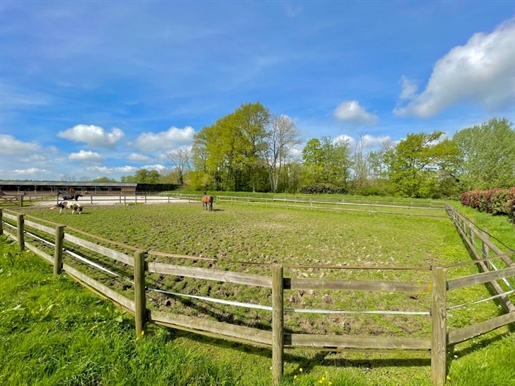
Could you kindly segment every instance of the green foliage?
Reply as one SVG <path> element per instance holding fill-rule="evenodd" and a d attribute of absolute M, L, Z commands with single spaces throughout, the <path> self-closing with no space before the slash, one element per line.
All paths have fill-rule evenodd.
<path fill-rule="evenodd" d="M 137 171 L 134 176 L 122 176 L 121 182 L 128 183 L 140 183 L 155 184 L 160 182 L 161 177 L 159 173 L 155 170 L 148 170 L 143 168 Z"/>
<path fill-rule="evenodd" d="M 437 191 L 439 178 L 447 178 L 449 174 L 452 176 L 458 166 L 460 153 L 454 142 L 447 139 L 440 141 L 441 137 L 445 133 L 436 131 L 430 134 L 423 133 L 415 134 L 410 134 L 393 149 L 386 154 L 386 159 L 389 165 L 389 176 L 391 180 L 396 186 L 399 192 L 409 197 L 431 197 L 435 198 L 441 196 L 441 192 Z"/>
<path fill-rule="evenodd" d="M 477 189 L 485 190 L 498 187 L 507 188 L 515 185 L 515 131 L 512 123 L 505 118 L 501 119 L 494 118 L 485 123 L 460 130 L 453 136 L 453 140 L 463 154 L 463 159 L 458 177 L 464 190 L 469 191 Z"/>
<path fill-rule="evenodd" d="M 304 179 L 303 177 L 304 186 L 315 186 L 318 184 L 328 184 L 344 188 L 346 188 L 351 163 L 349 145 L 347 141 L 333 141 L 328 137 L 324 137 L 320 140 L 316 138 L 310 139 L 306 144 L 302 152 L 303 163 L 304 167 Z"/>
<path fill-rule="evenodd" d="M 497 215 L 507 215 L 512 222 L 515 217 L 515 187 L 508 189 L 499 188 L 488 190 L 477 190 L 469 192 L 465 192 L 461 194 L 460 198 L 462 205 L 470 207 L 486 213 Z"/>
<path fill-rule="evenodd" d="M 304 186 L 300 189 L 300 192 L 306 194 L 342 194 L 347 193 L 347 189 L 343 187 L 338 186 L 328 183 L 315 183 L 315 184 Z"/>
<path fill-rule="evenodd" d="M 213 125 L 205 127 L 195 135 L 192 153 L 194 165 L 213 177 L 213 181 L 218 185 L 211 187 L 219 190 L 257 190 L 259 184 L 261 169 L 266 168 L 266 164 L 261 155 L 266 149 L 268 136 L 267 129 L 270 119 L 270 112 L 258 102 L 254 104 L 245 104 L 241 106 L 234 112 L 217 120 Z"/>

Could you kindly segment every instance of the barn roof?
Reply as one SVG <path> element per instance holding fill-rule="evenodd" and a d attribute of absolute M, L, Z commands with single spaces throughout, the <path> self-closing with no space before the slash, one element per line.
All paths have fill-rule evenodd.
<path fill-rule="evenodd" d="M 60 186 L 71 187 L 75 186 L 86 187 L 88 186 L 93 187 L 136 187 L 138 183 L 104 183 L 96 182 L 58 181 L 27 181 L 5 180 L 0 180 L 0 186 Z"/>

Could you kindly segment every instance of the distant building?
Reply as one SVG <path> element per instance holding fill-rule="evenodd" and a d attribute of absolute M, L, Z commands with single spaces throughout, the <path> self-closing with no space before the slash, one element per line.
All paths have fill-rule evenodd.
<path fill-rule="evenodd" d="M 138 184 L 134 183 L 107 183 L 85 182 L 66 182 L 44 181 L 16 181 L 0 180 L 0 192 L 11 194 L 22 194 L 28 192 L 54 193 L 68 191 L 73 188 L 78 193 L 82 193 L 87 192 L 91 194 L 106 194 L 110 193 L 121 194 L 136 194 Z"/>

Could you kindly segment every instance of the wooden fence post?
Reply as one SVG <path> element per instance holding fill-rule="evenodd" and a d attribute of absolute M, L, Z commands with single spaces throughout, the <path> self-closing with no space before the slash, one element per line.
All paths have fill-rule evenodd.
<path fill-rule="evenodd" d="M 134 255 L 134 288 L 135 310 L 135 317 L 136 337 L 139 338 L 144 331 L 147 320 L 146 304 L 145 283 L 145 252 L 141 251 L 136 251 Z"/>
<path fill-rule="evenodd" d="M 3 211 L 1 207 L 0 210 L 0 235 L 3 235 Z"/>
<path fill-rule="evenodd" d="M 482 258 L 488 258 L 489 256 L 489 248 L 487 244 L 488 239 L 489 241 L 489 236 L 485 234 L 485 235 L 482 236 L 486 239 L 481 238 L 482 244 Z M 492 268 L 491 262 L 486 262 L 486 266 Z"/>
<path fill-rule="evenodd" d="M 272 369 L 273 385 L 276 386 L 280 385 L 282 381 L 284 365 L 283 366 L 284 344 L 284 324 L 283 301 L 283 290 L 284 286 L 283 275 L 283 267 L 279 265 L 272 266 L 272 339 Z"/>
<path fill-rule="evenodd" d="M 17 231 L 18 243 L 20 250 L 24 250 L 25 246 L 24 239 L 24 215 L 22 214 L 18 214 L 17 217 Z"/>
<path fill-rule="evenodd" d="M 61 274 L 63 265 L 63 258 L 64 236 L 64 231 L 65 225 L 59 225 L 56 227 L 55 238 L 54 265 L 53 270 L 54 275 L 58 275 Z"/>
<path fill-rule="evenodd" d="M 446 311 L 447 282 L 446 281 L 446 268 L 438 267 L 433 270 L 432 287 L 432 311 L 431 309 L 432 325 L 431 364 L 431 378 L 434 385 L 439 386 L 444 385 L 446 378 L 446 350 L 447 346 Z"/>

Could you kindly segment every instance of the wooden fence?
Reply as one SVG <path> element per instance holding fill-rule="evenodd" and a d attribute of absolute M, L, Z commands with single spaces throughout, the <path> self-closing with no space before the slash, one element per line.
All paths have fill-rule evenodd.
<path fill-rule="evenodd" d="M 147 322 L 258 346 L 270 347 L 272 352 L 272 383 L 279 386 L 283 377 L 283 357 L 285 348 L 309 348 L 338 350 L 346 349 L 397 350 L 423 350 L 431 354 L 431 378 L 434 385 L 444 385 L 446 378 L 447 346 L 456 344 L 514 322 L 515 316 L 507 291 L 498 293 L 508 306 L 508 313 L 495 318 L 451 331 L 447 328 L 447 292 L 484 283 L 495 283 L 500 280 L 511 280 L 515 275 L 515 269 L 508 253 L 500 253 L 493 244 L 483 239 L 481 233 L 475 229 L 457 212 L 448 207 L 449 214 L 463 234 L 481 239 L 485 249 L 496 255 L 486 257 L 478 256 L 477 260 L 458 264 L 477 263 L 481 265 L 490 264 L 496 258 L 506 263 L 504 268 L 453 279 L 447 279 L 447 269 L 452 266 L 426 267 L 432 271 L 430 281 L 417 283 L 388 281 L 339 280 L 284 277 L 284 265 L 270 264 L 268 276 L 146 261 L 146 253 L 135 248 L 132 255 L 109 248 L 65 232 L 66 226 L 57 224 L 50 226 L 26 219 L 24 214 L 0 210 L 0 234 L 5 234 L 17 241 L 21 249 L 27 248 L 40 256 L 54 266 L 54 274 L 59 274 L 63 271 L 103 297 L 107 298 L 135 316 L 136 336 L 141 336 Z M 431 293 L 431 308 L 417 313 L 430 317 L 431 333 L 426 337 L 365 336 L 322 334 L 289 333 L 284 330 L 284 291 L 290 289 L 315 290 L 374 291 L 426 293 Z M 196 317 L 151 310 L 147 307 L 146 274 L 174 275 L 272 289 L 272 307 L 261 307 L 272 312 L 272 326 L 271 331 Z M 126 265 L 132 268 L 133 298 L 129 298 L 101 283 L 68 264 L 63 263 L 64 241 L 71 245 L 75 245 Z M 36 240 L 38 236 L 32 232 L 48 235 L 46 243 L 52 245 L 53 256 L 25 239 Z M 385 310 L 384 314 L 397 312 Z"/>
<path fill-rule="evenodd" d="M 349 199 L 337 198 L 293 196 L 233 196 L 215 195 L 215 205 L 219 203 L 234 204 L 232 203 L 263 204 L 270 206 L 354 212 L 373 214 L 389 214 L 413 216 L 438 217 L 446 217 L 444 206 L 437 202 L 430 202 L 425 206 L 392 202 L 383 202 L 379 200 L 353 198 Z M 173 193 L 160 195 L 138 192 L 134 194 L 120 193 L 103 193 L 88 193 L 79 198 L 79 203 L 87 205 L 104 205 L 119 204 L 123 205 L 136 204 L 183 202 L 200 203 L 202 195 L 198 194 L 189 194 Z M 0 206 L 19 206 L 30 205 L 39 201 L 63 201 L 53 193 L 41 193 L 27 192 L 23 194 L 0 195 Z"/>

